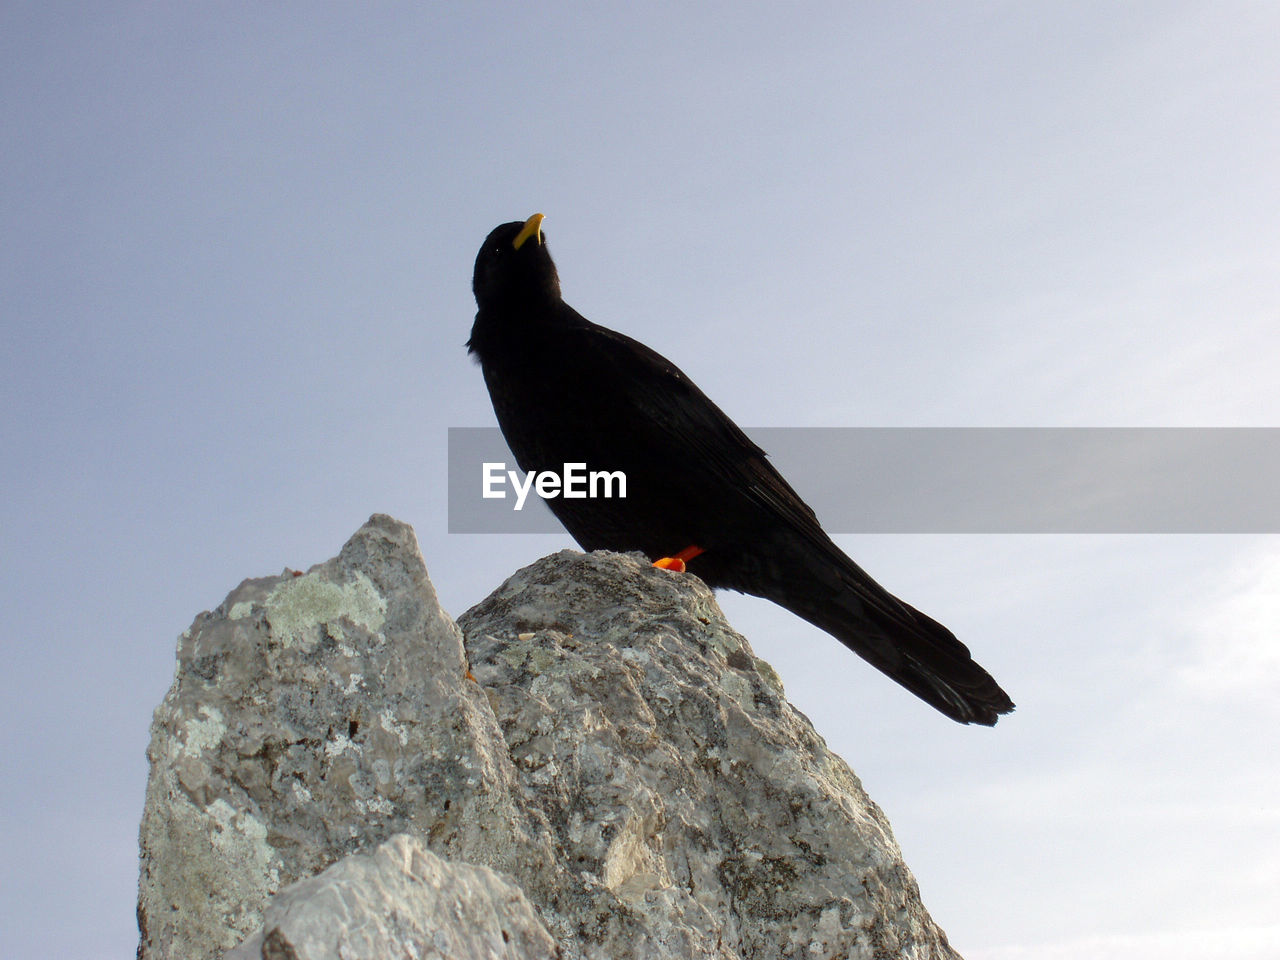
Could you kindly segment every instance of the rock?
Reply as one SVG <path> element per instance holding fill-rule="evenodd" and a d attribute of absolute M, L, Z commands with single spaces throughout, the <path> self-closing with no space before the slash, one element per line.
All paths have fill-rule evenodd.
<path fill-rule="evenodd" d="M 696 578 L 668 573 L 628 555 L 564 551 L 519 572 L 461 619 L 474 674 L 485 689 L 517 769 L 517 804 L 543 813 L 564 875 L 551 891 L 525 887 L 555 933 L 587 957 L 714 957 L 733 958 L 956 957 L 927 914 L 885 819 L 845 763 L 829 751 L 806 718 L 787 703 L 777 675 L 726 622 L 710 590 Z"/>
<path fill-rule="evenodd" d="M 376 848 L 371 855 L 355 853 L 317 875 L 290 886 L 273 899 L 265 914 L 263 930 L 226 955 L 226 960 L 257 960 L 263 956 L 307 960 L 385 960 L 390 957 L 415 957 L 427 960 L 527 960 L 558 957 L 557 947 L 520 889 L 485 867 L 449 863 L 429 852 L 417 839 L 402 833 Z"/>
<path fill-rule="evenodd" d="M 392 889 L 416 904 L 396 928 L 401 944 L 382 955 L 422 955 L 424 930 L 448 938 L 452 956 L 462 957 L 468 929 L 549 932 L 564 958 L 957 958 L 923 906 L 884 817 L 846 766 L 787 702 L 776 675 L 726 623 L 711 593 L 697 578 L 654 569 L 637 556 L 563 551 L 518 572 L 454 625 L 439 607 L 409 527 L 377 515 L 330 561 L 304 574 L 246 581 L 213 613 L 202 614 L 179 641 L 176 680 L 153 720 L 147 800 L 141 831 L 140 958 L 213 958 L 254 935 L 234 956 L 327 956 L 262 950 L 257 945 L 331 943 L 341 933 L 315 904 L 334 901 L 334 873 L 277 892 L 342 860 L 342 902 L 376 910 Z M 465 900 L 441 902 L 440 888 L 450 876 L 465 887 Z M 508 889 L 522 890 L 542 927 L 530 926 Z"/>
<path fill-rule="evenodd" d="M 302 574 L 244 581 L 213 613 L 201 614 L 179 640 L 175 681 L 154 716 L 149 756 L 151 767 L 140 839 L 142 865 L 139 897 L 140 957 L 215 957 L 260 926 L 266 901 L 280 888 L 404 831 L 424 837 L 442 857 L 510 868 L 517 856 L 546 860 L 552 851 L 523 844 L 522 815 L 511 803 L 513 771 L 499 730 L 481 689 L 464 680 L 466 668 L 460 631 L 439 608 L 410 527 L 378 515 L 353 536 L 337 557 Z"/>

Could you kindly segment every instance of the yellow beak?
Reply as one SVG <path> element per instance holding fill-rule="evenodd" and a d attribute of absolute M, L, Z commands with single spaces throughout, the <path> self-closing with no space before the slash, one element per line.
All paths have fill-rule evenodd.
<path fill-rule="evenodd" d="M 532 237 L 536 239 L 537 244 L 541 245 L 540 225 L 545 218 L 542 213 L 535 213 L 525 223 L 522 229 L 513 241 L 513 247 L 518 250 L 528 240 Z"/>

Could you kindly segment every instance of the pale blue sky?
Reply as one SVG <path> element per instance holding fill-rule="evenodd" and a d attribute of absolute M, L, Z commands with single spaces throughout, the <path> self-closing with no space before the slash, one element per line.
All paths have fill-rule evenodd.
<path fill-rule="evenodd" d="M 0 595 L 3 611 L 0 921 L 4 957 L 120 957 L 135 949 L 136 842 L 150 713 L 170 684 L 176 635 L 242 579 L 326 560 L 372 511 L 412 522 L 443 603 L 455 615 L 566 537 L 448 536 L 444 497 L 446 427 L 493 424 L 481 377 L 462 349 L 474 311 L 469 285 L 473 255 L 491 226 L 541 210 L 569 303 L 669 355 L 743 426 L 1280 426 L 1280 328 L 1280 9 L 1267 3 L 642 4 L 7 3 L 0 6 L 0 319 L 3 334 Z M 967 959 L 1275 957 L 1280 896 L 1280 541 L 1275 537 L 914 537 L 840 537 L 843 546 L 886 585 L 956 630 L 1020 706 L 993 731 L 951 725 L 812 628 L 761 600 L 724 597 L 725 609 L 889 815 L 929 908 Z"/>

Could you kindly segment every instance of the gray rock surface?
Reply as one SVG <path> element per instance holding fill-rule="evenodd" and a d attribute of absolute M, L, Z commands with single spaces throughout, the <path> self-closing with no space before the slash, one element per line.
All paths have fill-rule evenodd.
<path fill-rule="evenodd" d="M 400 833 L 368 854 L 354 854 L 317 875 L 294 884 L 275 896 L 265 913 L 263 930 L 226 955 L 226 960 L 258 960 L 263 956 L 305 960 L 385 960 L 392 957 L 413 957 L 422 960 L 529 960 L 558 957 L 557 947 L 520 889 L 485 867 L 449 863 L 429 852 L 416 838 Z"/>
<path fill-rule="evenodd" d="M 634 556 L 563 551 L 518 572 L 455 625 L 440 609 L 410 527 L 376 515 L 329 561 L 299 575 L 245 581 L 214 612 L 202 614 L 180 640 L 175 681 L 153 720 L 147 800 L 141 831 L 140 958 L 214 958 L 256 933 L 269 948 L 277 891 L 352 855 L 366 872 L 369 852 L 396 834 L 408 834 L 456 871 L 488 866 L 523 893 L 565 958 L 955 958 L 943 934 L 929 918 L 884 818 L 847 767 L 786 701 L 776 675 L 726 623 L 709 590 L 697 578 L 656 570 Z M 412 918 L 411 928 L 463 939 L 437 916 Z M 522 930 L 523 920 L 497 909 L 498 921 Z M 289 928 L 297 943 L 310 935 L 304 925 Z"/>

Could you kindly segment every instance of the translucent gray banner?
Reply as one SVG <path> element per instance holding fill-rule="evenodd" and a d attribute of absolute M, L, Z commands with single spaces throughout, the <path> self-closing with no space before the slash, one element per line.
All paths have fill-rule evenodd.
<path fill-rule="evenodd" d="M 763 428 L 746 431 L 817 514 L 828 533 L 1280 533 L 1280 428 Z M 497 427 L 449 429 L 449 532 L 454 533 L 550 533 L 563 529 L 531 485 L 519 511 L 517 486 L 527 484 Z M 589 473 L 612 469 L 606 464 L 591 464 L 569 470 L 570 493 L 589 492 Z M 484 497 L 486 463 L 491 497 Z M 596 495 L 606 492 L 602 477 Z M 556 480 L 543 485 L 549 493 Z"/>

